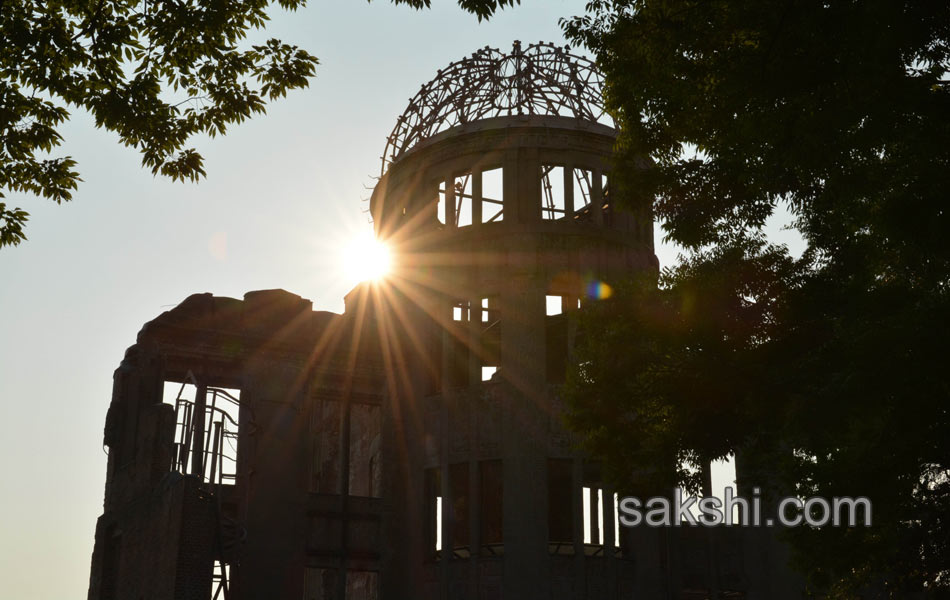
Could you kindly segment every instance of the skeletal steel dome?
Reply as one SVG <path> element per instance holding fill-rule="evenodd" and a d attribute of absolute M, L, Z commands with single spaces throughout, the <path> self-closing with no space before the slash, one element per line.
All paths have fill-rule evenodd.
<path fill-rule="evenodd" d="M 449 128 L 482 119 L 522 114 L 564 116 L 613 126 L 612 119 L 606 114 L 602 96 L 603 75 L 589 59 L 571 53 L 569 48 L 541 42 L 522 49 L 519 41 L 515 41 L 510 54 L 486 47 L 438 72 L 436 78 L 423 85 L 399 119 L 388 139 L 382 159 L 381 173 L 385 172 L 389 165 L 419 142 Z"/>

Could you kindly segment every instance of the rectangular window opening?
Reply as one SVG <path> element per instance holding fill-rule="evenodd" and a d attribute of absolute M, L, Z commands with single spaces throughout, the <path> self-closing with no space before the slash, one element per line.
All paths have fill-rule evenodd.
<path fill-rule="evenodd" d="M 200 474 L 205 481 L 221 484 L 234 484 L 237 472 L 240 407 L 240 389 L 205 386 L 203 398 L 196 383 L 165 381 L 163 387 L 163 402 L 175 408 L 174 461 L 172 469 L 187 474 Z"/>
<path fill-rule="evenodd" d="M 619 494 L 615 493 L 613 495 L 614 535 L 614 546 L 619 548 L 621 539 L 620 535 L 619 506 Z"/>
<path fill-rule="evenodd" d="M 435 499 L 435 516 L 436 520 L 435 527 L 435 551 L 442 551 L 442 497 L 438 495 Z"/>
<path fill-rule="evenodd" d="M 591 204 L 593 175 L 590 170 L 581 168 L 575 168 L 573 174 L 573 193 L 574 219 L 578 221 L 586 221 L 591 219 Z"/>
<path fill-rule="evenodd" d="M 212 437 L 205 444 L 205 453 L 212 452 L 205 460 L 205 476 L 208 481 L 230 484 L 235 483 L 237 471 L 240 407 L 240 390 L 234 388 L 212 387 L 208 386 L 206 399 L 208 410 L 206 426 Z M 214 456 L 215 448 L 218 456 Z"/>
<path fill-rule="evenodd" d="M 452 311 L 452 321 L 469 321 L 470 315 L 470 304 L 466 301 L 458 301 L 453 304 Z"/>
<path fill-rule="evenodd" d="M 452 209 L 448 208 L 444 182 L 440 182 L 439 184 L 437 196 L 437 215 L 438 221 L 444 225 L 451 222 Z"/>
<path fill-rule="evenodd" d="M 442 510 L 441 473 L 439 468 L 427 468 L 424 473 L 424 500 L 425 532 L 428 550 L 431 557 L 437 557 L 442 548 Z"/>
<path fill-rule="evenodd" d="M 482 223 L 499 222 L 503 220 L 504 197 L 503 190 L 503 168 L 496 168 L 482 172 Z"/>
<path fill-rule="evenodd" d="M 174 456 L 172 470 L 189 474 L 191 467 L 192 431 L 192 421 L 194 409 L 194 403 L 196 396 L 196 388 L 194 384 L 171 381 L 165 381 L 163 387 L 163 403 L 171 405 L 175 410 Z"/>
<path fill-rule="evenodd" d="M 563 218 L 566 214 L 566 205 L 564 185 L 564 167 L 552 165 L 542 165 L 541 169 L 542 213 L 542 220 L 554 220 Z"/>
<path fill-rule="evenodd" d="M 577 210 L 587 207 L 591 204 L 592 180 L 592 173 L 589 169 L 575 168 L 573 181 L 574 185 L 574 205 Z"/>
<path fill-rule="evenodd" d="M 620 548 L 619 495 L 615 493 L 608 497 L 604 490 L 599 467 L 596 463 L 585 464 L 584 483 L 582 490 L 583 522 L 583 536 L 584 544 L 595 546 L 604 546 L 606 542 L 606 526 L 611 528 L 613 535 L 613 548 Z M 612 502 L 612 522 L 607 522 L 607 502 Z"/>
<path fill-rule="evenodd" d="M 472 176 L 470 172 L 450 179 L 452 193 L 450 197 L 446 192 L 446 182 L 440 182 L 438 196 L 438 213 L 439 222 L 457 227 L 472 225 L 472 205 L 473 201 L 472 186 Z"/>
<path fill-rule="evenodd" d="M 681 467 L 686 471 L 694 475 L 698 473 L 701 469 L 701 465 L 697 465 L 696 463 L 685 460 L 681 462 Z M 691 514 L 697 519 L 701 516 L 697 505 L 693 504 L 689 508 Z M 681 487 L 679 491 L 681 495 L 684 499 L 691 495 L 686 489 Z M 681 522 L 687 521 L 687 517 L 683 516 Z"/>
<path fill-rule="evenodd" d="M 454 178 L 454 185 L 456 208 L 456 226 L 460 227 L 467 226 L 472 224 L 472 205 L 473 201 L 472 188 L 472 176 L 470 172 Z"/>
<path fill-rule="evenodd" d="M 500 363 L 500 312 L 497 307 L 498 303 L 497 297 L 492 296 L 480 299 L 479 317 L 481 325 L 478 343 L 478 355 L 481 365 L 481 381 L 489 381 L 497 370 Z"/>
<path fill-rule="evenodd" d="M 584 538 L 584 543 L 591 545 L 603 545 L 604 541 L 603 528 L 603 505 L 602 490 L 599 488 L 585 487 L 582 488 L 582 500 L 584 520 L 583 526 Z"/>
<path fill-rule="evenodd" d="M 497 326 L 500 318 L 500 311 L 498 307 L 498 301 L 497 297 L 486 297 L 481 299 L 480 303 L 481 305 L 481 321 L 485 326 L 487 328 Z"/>
<path fill-rule="evenodd" d="M 725 487 L 732 487 L 732 497 L 734 498 L 738 496 L 736 480 L 737 476 L 736 472 L 735 455 L 730 453 L 725 459 L 715 460 L 710 463 L 710 484 L 712 495 L 721 501 L 724 507 L 725 499 Z M 733 523 L 739 523 L 740 506 L 737 504 L 733 506 L 732 514 Z"/>

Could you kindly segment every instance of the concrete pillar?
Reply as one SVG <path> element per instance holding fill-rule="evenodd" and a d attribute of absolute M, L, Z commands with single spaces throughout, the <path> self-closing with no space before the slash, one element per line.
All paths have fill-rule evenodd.
<path fill-rule="evenodd" d="M 546 456 L 542 442 L 546 428 L 544 364 L 536 358 L 544 355 L 544 288 L 531 279 L 522 276 L 511 278 L 502 293 L 502 369 L 509 384 L 510 395 L 507 399 L 504 439 L 504 524 L 505 558 L 504 596 L 529 599 L 542 597 L 549 583 L 547 545 L 544 541 L 547 529 L 546 514 L 541 508 L 546 505 Z"/>
<path fill-rule="evenodd" d="M 569 162 L 564 165 L 563 170 L 564 199 L 565 211 L 565 221 L 572 222 L 574 213 L 574 197 L 573 174 L 574 164 Z"/>
<path fill-rule="evenodd" d="M 300 598 L 303 593 L 304 553 L 300 550 L 306 547 L 309 527 L 306 515 L 311 457 L 309 426 L 303 409 L 307 394 L 306 386 L 302 386 L 299 370 L 282 361 L 258 359 L 247 365 L 247 385 L 242 391 L 242 399 L 253 410 L 258 428 L 248 461 L 250 470 L 243 496 L 246 500 L 243 518 L 247 532 L 247 538 L 235 587 L 240 589 L 240 598 L 270 598 L 274 592 L 274 582 L 282 582 L 281 597 Z"/>
<path fill-rule="evenodd" d="M 482 202 L 482 173 L 481 169 L 474 169 L 471 174 L 472 180 L 472 225 L 478 227 L 482 222 L 483 209 Z"/>

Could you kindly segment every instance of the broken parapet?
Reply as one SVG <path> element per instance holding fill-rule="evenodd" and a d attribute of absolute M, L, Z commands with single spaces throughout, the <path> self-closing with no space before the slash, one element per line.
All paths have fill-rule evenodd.
<path fill-rule="evenodd" d="M 341 502 L 339 493 L 314 495 L 313 449 L 339 443 L 343 414 L 349 418 L 350 410 L 336 410 L 337 419 L 329 422 L 314 417 L 314 397 L 342 399 L 361 394 L 380 402 L 379 360 L 370 349 L 371 327 L 354 328 L 346 315 L 314 311 L 309 301 L 280 289 L 246 293 L 244 301 L 197 293 L 145 325 L 117 370 L 103 439 L 109 453 L 103 517 L 98 522 L 88 598 L 211 598 L 213 586 L 244 590 L 245 597 L 262 597 L 293 563 L 303 572 L 306 548 L 321 545 L 331 556 L 345 555 L 346 539 L 312 541 L 312 515 L 318 508 L 325 516 L 321 526 L 342 531 L 348 504 L 375 519 L 377 537 L 379 502 Z M 375 439 L 361 440 L 362 463 L 379 447 L 377 413 Z M 329 426 L 323 440 L 313 423 Z M 350 469 L 326 468 L 339 478 Z M 352 540 L 366 547 L 375 546 L 371 540 Z M 338 458 L 345 454 L 338 448 L 326 455 Z M 357 419 L 367 411 L 356 409 Z"/>

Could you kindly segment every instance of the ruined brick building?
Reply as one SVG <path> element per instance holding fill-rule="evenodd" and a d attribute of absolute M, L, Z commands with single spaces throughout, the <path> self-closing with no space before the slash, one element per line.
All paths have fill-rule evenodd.
<path fill-rule="evenodd" d="M 571 315 L 610 283 L 643 271 L 657 273 L 651 214 L 619 211 L 609 192 L 611 152 L 616 133 L 602 111 L 599 74 L 589 61 L 546 43 L 522 48 L 516 43 L 509 54 L 486 48 L 448 67 L 420 90 L 390 136 L 370 206 L 377 234 L 395 248 L 396 266 L 385 280 L 361 284 L 347 295 L 344 314 L 314 311 L 310 302 L 283 290 L 251 291 L 241 300 L 197 293 L 145 325 L 117 370 L 104 435 L 109 450 L 104 512 L 98 522 L 89 591 L 89 600 L 286 598 L 296 600 L 439 599 L 796 598 L 788 589 L 776 546 L 748 530 L 628 529 L 616 525 L 616 496 L 562 425 L 559 386 L 577 330 Z"/>

